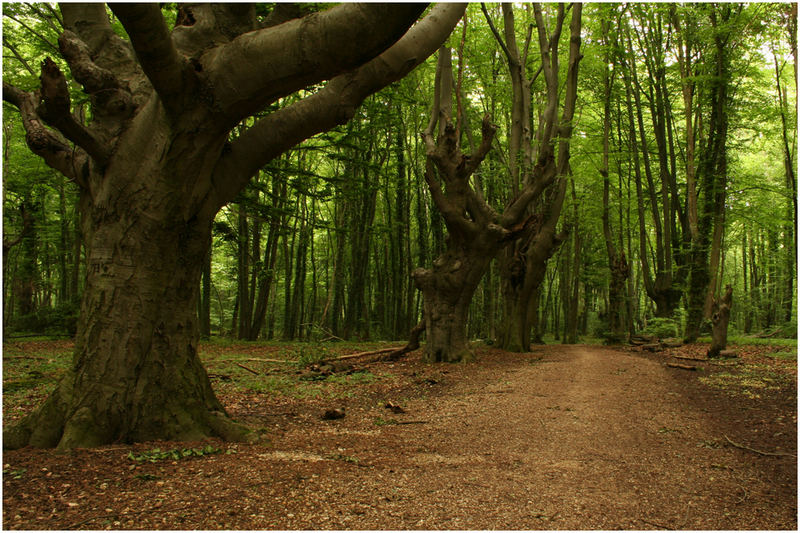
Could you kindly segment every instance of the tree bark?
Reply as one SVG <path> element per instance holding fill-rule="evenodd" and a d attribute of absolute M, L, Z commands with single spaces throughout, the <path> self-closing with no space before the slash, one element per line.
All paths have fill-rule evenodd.
<path fill-rule="evenodd" d="M 102 4 L 62 4 L 66 30 L 59 40 L 61 52 L 92 103 L 92 121 L 85 125 L 72 114 L 65 78 L 53 61 L 43 62 L 42 89 L 32 94 L 4 83 L 3 98 L 20 110 L 30 149 L 81 187 L 82 223 L 88 268 L 73 365 L 46 402 L 22 422 L 4 431 L 4 447 L 39 446 L 77 447 L 155 439 L 196 439 L 211 435 L 237 439 L 251 438 L 252 434 L 229 419 L 216 398 L 197 354 L 198 325 L 197 310 L 202 264 L 209 248 L 211 223 L 218 210 L 234 198 L 262 166 L 298 142 L 348 120 L 367 96 L 405 75 L 439 47 L 462 15 L 465 5 L 436 6 L 427 17 L 405 33 L 424 8 L 419 5 L 342 5 L 309 17 L 259 29 L 252 11 L 233 4 L 189 5 L 195 24 L 176 27 L 170 34 L 157 4 L 116 4 L 112 7 L 131 41 L 124 40 L 115 33 Z M 323 89 L 263 116 L 244 134 L 229 143 L 230 131 L 241 121 L 287 95 L 324 80 L 330 80 Z"/>
<path fill-rule="evenodd" d="M 514 127 L 511 132 L 510 151 L 507 159 L 522 161 L 520 166 L 511 166 L 511 171 L 521 173 L 522 192 L 512 198 L 512 203 L 523 197 L 532 184 L 539 186 L 546 195 L 526 232 L 500 256 L 500 268 L 504 315 L 499 338 L 500 347 L 510 351 L 529 351 L 531 330 L 538 317 L 538 308 L 533 309 L 532 300 L 545 276 L 547 263 L 566 236 L 555 232 L 566 190 L 565 176 L 569 170 L 569 144 L 577 94 L 578 67 L 580 58 L 582 4 L 572 4 L 569 55 L 566 82 L 563 88 L 559 85 L 559 41 L 566 12 L 564 5 L 559 5 L 552 33 L 548 33 L 540 4 L 534 4 L 541 67 L 546 87 L 546 104 L 541 116 L 536 142 L 535 158 L 530 125 L 530 81 L 517 71 L 524 70 L 527 54 L 519 55 L 513 33 L 513 19 L 510 8 L 504 7 L 505 43 L 495 31 L 495 36 L 506 54 L 516 97 Z M 541 162 L 553 157 L 555 165 L 549 169 Z M 564 104 L 559 118 L 559 99 L 563 89 Z M 534 199 L 529 199 L 526 205 L 531 206 Z M 558 156 L 555 161 L 556 145 Z"/>
<path fill-rule="evenodd" d="M 711 316 L 707 303 L 713 287 L 712 282 L 716 275 L 709 270 L 718 263 L 719 247 L 712 248 L 712 234 L 719 234 L 721 244 L 721 233 L 724 222 L 725 192 L 727 185 L 727 148 L 728 118 L 731 106 L 728 93 L 730 78 L 729 63 L 732 52 L 727 45 L 730 35 L 734 10 L 730 5 L 710 7 L 709 18 L 714 30 L 714 45 L 709 67 L 713 76 L 709 83 L 708 98 L 710 113 L 704 148 L 697 169 L 698 180 L 703 194 L 700 210 L 689 217 L 697 220 L 697 232 L 692 234 L 689 262 L 690 266 L 689 285 L 687 296 L 687 316 L 685 338 L 686 342 L 694 342 L 698 338 L 703 321 Z M 709 255 L 713 250 L 712 265 L 709 265 Z M 722 20 L 717 20 L 718 13 Z"/>
<path fill-rule="evenodd" d="M 728 284 L 724 296 L 720 299 L 714 299 L 711 320 L 712 318 L 712 344 L 706 355 L 710 358 L 718 357 L 722 351 L 726 349 L 727 343 L 727 335 L 732 303 L 732 287 Z"/>
<path fill-rule="evenodd" d="M 83 297 L 73 365 L 44 406 L 4 434 L 4 447 L 18 447 L 24 445 L 65 448 L 94 446 L 115 441 L 127 442 L 160 439 L 193 440 L 212 435 L 243 440 L 248 431 L 230 421 L 214 394 L 197 353 L 198 323 L 196 311 L 202 266 L 210 244 L 210 217 L 184 220 L 176 206 L 165 214 L 155 214 L 153 209 L 167 198 L 178 203 L 181 199 L 157 170 L 163 162 L 151 160 L 143 166 L 151 186 L 149 194 L 129 194 L 122 186 L 84 215 L 88 257 L 87 285 Z M 107 181 L 128 182 L 128 174 L 108 174 Z"/>

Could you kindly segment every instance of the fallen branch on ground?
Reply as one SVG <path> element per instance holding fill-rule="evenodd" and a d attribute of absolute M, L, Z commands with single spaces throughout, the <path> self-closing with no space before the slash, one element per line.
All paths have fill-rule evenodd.
<path fill-rule="evenodd" d="M 253 362 L 276 363 L 293 364 L 297 361 L 288 360 L 284 360 L 264 358 L 240 358 L 238 359 L 227 359 L 222 361 L 230 362 L 243 361 Z"/>
<path fill-rule="evenodd" d="M 697 367 L 693 365 L 685 365 L 674 363 L 666 363 L 666 366 L 673 368 L 684 369 L 684 370 L 695 371 L 697 370 Z"/>
<path fill-rule="evenodd" d="M 234 363 L 234 364 L 256 375 L 260 375 L 259 372 L 256 371 L 248 367 L 237 362 Z"/>
<path fill-rule="evenodd" d="M 421 334 L 425 329 L 425 322 L 423 320 L 411 330 L 409 342 L 404 347 L 393 347 L 347 355 L 320 361 L 314 364 L 314 368 L 318 370 L 323 367 L 327 367 L 331 372 L 340 372 L 348 369 L 352 367 L 351 360 L 358 359 L 360 364 L 364 364 L 374 362 L 387 360 L 394 361 L 406 354 L 419 348 L 419 338 Z"/>
<path fill-rule="evenodd" d="M 378 355 L 393 352 L 399 350 L 403 348 L 401 345 L 396 347 L 392 347 L 369 351 L 362 352 L 340 356 L 327 361 L 339 361 L 352 359 L 360 357 L 364 357 L 372 355 Z"/>
<path fill-rule="evenodd" d="M 732 446 L 755 453 L 760 455 L 769 456 L 785 456 L 796 457 L 796 455 L 794 454 L 782 452 L 765 452 L 736 443 L 730 439 L 727 435 L 724 435 L 725 438 Z"/>
<path fill-rule="evenodd" d="M 699 358 L 683 356 L 676 355 L 672 355 L 673 359 L 674 358 L 685 360 L 700 361 L 705 362 L 709 362 L 709 359 L 705 358 Z"/>

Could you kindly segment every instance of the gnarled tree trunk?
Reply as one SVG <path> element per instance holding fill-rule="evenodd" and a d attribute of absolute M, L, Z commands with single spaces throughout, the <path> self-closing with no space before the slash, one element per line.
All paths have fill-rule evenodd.
<path fill-rule="evenodd" d="M 512 204 L 501 214 L 496 213 L 486 202 L 476 182 L 470 183 L 470 178 L 489 152 L 496 129 L 487 114 L 483 119 L 481 145 L 469 156 L 461 153 L 460 133 L 451 121 L 452 97 L 452 69 L 449 48 L 440 49 L 435 86 L 435 98 L 431 121 L 423 134 L 427 155 L 425 178 L 436 207 L 441 214 L 448 230 L 446 249 L 435 261 L 431 269 L 418 268 L 412 274 L 417 288 L 422 291 L 427 340 L 423 357 L 430 362 L 452 362 L 470 360 L 472 355 L 467 342 L 466 322 L 470 303 L 475 290 L 495 254 L 527 227 L 525 223 L 517 224 L 524 214 L 528 203 L 542 191 L 531 183 Z M 542 162 L 550 168 L 554 165 L 552 158 Z M 433 135 L 438 122 L 440 126 L 437 140 Z"/>
<path fill-rule="evenodd" d="M 559 84 L 559 55 L 558 45 L 566 12 L 565 6 L 559 3 L 555 25 L 549 34 L 540 5 L 534 3 L 541 67 L 546 86 L 546 105 L 539 124 L 535 157 L 532 142 L 530 123 L 530 82 L 518 74 L 512 76 L 512 81 L 522 95 L 519 106 L 520 120 L 512 124 L 509 160 L 522 160 L 522 186 L 529 187 L 532 183 L 547 191 L 545 201 L 540 202 L 539 212 L 534 217 L 540 223 L 530 225 L 526 231 L 500 258 L 500 268 L 504 316 L 499 345 L 506 350 L 523 352 L 530 350 L 530 333 L 534 322 L 538 320 L 538 299 L 534 300 L 545 274 L 547 262 L 566 236 L 555 231 L 560 214 L 566 189 L 566 183 L 563 177 L 569 170 L 569 144 L 577 94 L 578 68 L 580 58 L 582 4 L 573 3 L 572 10 L 567 78 L 563 88 Z M 506 54 L 512 74 L 518 71 L 518 65 L 525 62 L 525 55 L 520 59 L 514 38 L 513 17 L 510 9 L 504 7 L 506 44 L 496 31 L 495 36 Z M 564 97 L 563 110 L 559 119 L 559 97 L 562 89 Z M 548 166 L 541 163 L 550 159 L 555 164 Z"/>
<path fill-rule="evenodd" d="M 711 318 L 712 322 L 712 344 L 706 355 L 710 358 L 718 357 L 727 345 L 727 335 L 732 303 L 732 287 L 727 284 L 724 296 L 720 299 L 714 298 Z"/>
<path fill-rule="evenodd" d="M 357 106 L 369 95 L 406 74 L 438 48 L 463 14 L 464 5 L 440 5 L 406 33 L 424 6 L 408 4 L 343 5 L 293 21 L 280 3 L 267 20 L 257 21 L 253 4 L 181 4 L 179 21 L 170 33 L 158 4 L 112 4 L 131 41 L 116 36 L 103 4 L 66 4 L 61 7 L 67 31 L 59 38 L 60 51 L 92 103 L 92 122 L 86 123 L 72 113 L 65 77 L 51 59 L 42 62 L 42 90 L 31 94 L 4 82 L 3 99 L 19 109 L 31 151 L 78 184 L 88 269 L 73 365 L 44 404 L 19 424 L 4 431 L 4 447 L 39 446 L 79 447 L 153 439 L 194 439 L 210 435 L 240 439 L 253 434 L 226 417 L 197 355 L 198 324 L 197 305 L 203 262 L 209 249 L 211 222 L 220 208 L 235 197 L 262 166 L 302 140 L 350 120 Z M 236 139 L 228 140 L 234 127 L 282 98 L 324 80 L 330 80 L 321 90 L 262 116 Z"/>

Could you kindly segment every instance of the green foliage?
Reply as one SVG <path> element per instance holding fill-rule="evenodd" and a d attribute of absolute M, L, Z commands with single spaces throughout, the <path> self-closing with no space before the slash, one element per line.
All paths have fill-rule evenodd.
<path fill-rule="evenodd" d="M 68 302 L 57 306 L 53 308 L 47 307 L 39 307 L 34 313 L 17 317 L 11 322 L 11 329 L 15 331 L 28 332 L 37 332 L 46 335 L 54 335 L 65 334 L 72 336 L 76 334 L 79 309 L 78 303 Z"/>
<path fill-rule="evenodd" d="M 657 337 L 661 339 L 678 337 L 680 333 L 680 323 L 676 320 L 672 318 L 664 318 L 654 317 L 649 319 L 646 327 L 642 330 L 641 334 Z"/>
<path fill-rule="evenodd" d="M 19 468 L 13 469 L 10 464 L 5 464 L 3 470 L 3 475 L 10 477 L 17 480 L 21 479 L 28 470 L 25 468 Z"/>
<path fill-rule="evenodd" d="M 308 140 L 265 166 L 236 201 L 218 214 L 213 226 L 210 304 L 212 330 L 219 335 L 235 334 L 240 284 L 252 289 L 268 276 L 272 281 L 261 337 L 312 340 L 335 338 L 403 338 L 420 317 L 420 303 L 410 275 L 415 267 L 429 266 L 445 243 L 442 221 L 424 182 L 425 152 L 418 135 L 430 118 L 435 56 L 401 80 L 366 100 L 350 123 Z M 602 237 L 601 224 L 603 181 L 599 172 L 603 138 L 603 73 L 612 71 L 612 155 L 609 168 L 611 225 L 631 264 L 633 321 L 640 324 L 650 302 L 641 285 L 642 275 L 632 158 L 627 142 L 624 67 L 614 53 L 624 53 L 640 74 L 644 127 L 653 167 L 657 167 L 652 85 L 644 75 L 656 62 L 649 37 L 663 30 L 664 85 L 669 103 L 678 202 L 686 208 L 686 142 L 681 80 L 677 62 L 678 33 L 669 34 L 671 9 L 693 39 L 696 122 L 707 124 L 706 98 L 714 78 L 707 73 L 714 35 L 709 22 L 710 4 L 589 4 L 584 7 L 579 91 L 570 162 L 576 196 L 568 195 L 568 207 L 577 206 L 576 220 L 563 218 L 561 228 L 584 235 L 579 269 L 581 336 L 605 333 L 601 319 L 610 276 Z M 796 266 L 783 259 L 793 244 L 792 204 L 797 192 L 789 186 L 783 162 L 782 120 L 786 120 L 788 148 L 796 154 L 796 90 L 785 4 L 748 4 L 732 23 L 737 51 L 730 66 L 736 89 L 731 95 L 730 153 L 722 284 L 731 283 L 736 294 L 730 332 L 744 331 L 745 316 L 754 316 L 751 331 L 796 337 L 796 310 L 791 323 L 779 308 L 796 308 L 796 296 L 785 296 L 784 285 L 796 277 Z M 22 205 L 35 212 L 34 235 L 4 256 L 4 326 L 7 332 L 74 333 L 81 287 L 71 281 L 84 279 L 85 257 L 76 249 L 77 190 L 28 150 L 21 121 L 13 106 L 4 103 L 4 239 L 11 242 L 23 230 Z M 476 144 L 479 119 L 488 112 L 498 127 L 495 145 L 477 174 L 488 204 L 500 211 L 509 201 L 508 152 L 512 91 L 504 53 L 491 32 L 478 4 L 469 4 L 466 15 L 450 39 L 455 61 L 463 62 L 461 105 L 465 112 L 464 146 Z M 76 112 L 88 109 L 86 96 L 56 51 L 60 23 L 48 4 L 4 3 L 3 79 L 28 91 L 38 88 L 39 64 L 45 56 L 52 56 L 66 76 Z M 488 338 L 502 317 L 498 270 L 493 266 L 478 289 L 470 310 L 470 333 L 477 338 Z M 553 343 L 556 324 L 563 329 L 562 281 L 554 258 L 542 287 L 540 306 L 543 331 Z M 545 103 L 535 30 L 524 69 L 533 80 L 532 128 L 534 132 Z M 230 374 L 254 390 L 293 393 L 303 389 L 296 379 L 251 376 L 232 368 Z M 645 185 L 645 228 L 646 249 L 655 256 L 655 225 L 650 211 L 661 211 L 660 182 Z M 331 355 L 324 345 L 308 344 L 289 354 L 303 366 Z M 516 33 L 521 51 L 534 18 L 529 6 L 515 6 Z M 611 47 L 611 66 L 607 65 L 600 21 L 611 21 L 609 38 L 623 38 L 626 26 L 632 32 L 631 51 L 625 41 Z M 760 286 L 744 279 L 741 239 L 754 247 L 754 265 Z M 644 334 L 680 336 L 680 317 L 673 324 L 650 320 Z M 21 286 L 33 286 L 32 312 L 18 310 Z M 502 35 L 503 16 L 499 3 L 485 6 Z M 273 222 L 276 260 L 271 267 L 265 251 Z M 175 22 L 177 4 L 161 4 L 168 28 Z M 245 206 L 248 224 L 241 236 L 237 218 L 239 206 Z M 242 245 L 250 267 L 239 273 L 237 260 Z M 563 31 L 559 67 L 566 71 L 566 35 Z M 305 14 L 327 8 L 328 4 L 302 4 Z M 267 17 L 275 4 L 258 5 L 258 17 Z M 552 23 L 555 5 L 543 5 L 545 19 Z M 294 94 L 271 106 L 274 110 L 301 97 Z M 15 391 L 30 390 L 34 380 L 20 380 Z M 112 16 L 113 30 L 124 37 L 122 25 Z M 781 79 L 783 98 L 779 101 L 775 78 Z M 61 272 L 60 258 L 67 258 L 66 272 Z M 60 287 L 64 277 L 70 278 L 66 292 Z M 467 28 L 461 54 L 463 24 Z"/>
<path fill-rule="evenodd" d="M 221 453 L 221 449 L 209 444 L 201 448 L 177 448 L 169 450 L 163 450 L 156 448 L 135 455 L 132 451 L 128 453 L 127 458 L 132 461 L 139 463 L 148 462 L 153 463 L 164 460 L 180 460 L 195 457 L 201 457 Z"/>
<path fill-rule="evenodd" d="M 297 360 L 297 365 L 301 367 L 305 367 L 311 364 L 319 363 L 319 362 L 331 357 L 331 355 L 328 349 L 320 344 L 315 343 L 313 344 L 301 344 L 296 350 L 293 358 Z"/>

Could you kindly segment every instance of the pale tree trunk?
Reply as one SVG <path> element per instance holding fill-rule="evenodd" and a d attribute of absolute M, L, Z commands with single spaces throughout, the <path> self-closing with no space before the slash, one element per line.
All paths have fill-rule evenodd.
<path fill-rule="evenodd" d="M 112 4 L 112 9 L 131 39 L 127 42 L 114 33 L 103 4 L 65 4 L 61 8 L 67 30 L 59 39 L 60 50 L 93 105 L 92 121 L 86 125 L 72 113 L 65 77 L 52 60 L 42 62 L 42 90 L 30 94 L 4 82 L 3 99 L 20 110 L 30 149 L 81 187 L 80 202 L 88 268 L 73 365 L 43 405 L 17 425 L 5 429 L 3 443 L 7 449 L 30 445 L 67 448 L 156 439 L 196 439 L 213 435 L 233 439 L 253 439 L 255 434 L 227 418 L 197 355 L 198 324 L 197 311 L 202 266 L 209 248 L 211 223 L 218 210 L 233 199 L 263 165 L 305 138 L 348 121 L 367 96 L 405 75 L 439 47 L 463 14 L 464 5 L 440 5 L 406 33 L 423 9 L 420 5 L 341 5 L 311 16 L 312 22 L 272 18 L 257 24 L 254 7 L 246 4 L 181 5 L 182 20 L 193 20 L 191 27 L 178 25 L 170 32 L 157 4 Z M 237 138 L 229 141 L 234 126 L 288 95 L 328 79 L 323 89 L 263 116 Z M 285 12 L 279 4 L 273 14 Z"/>

